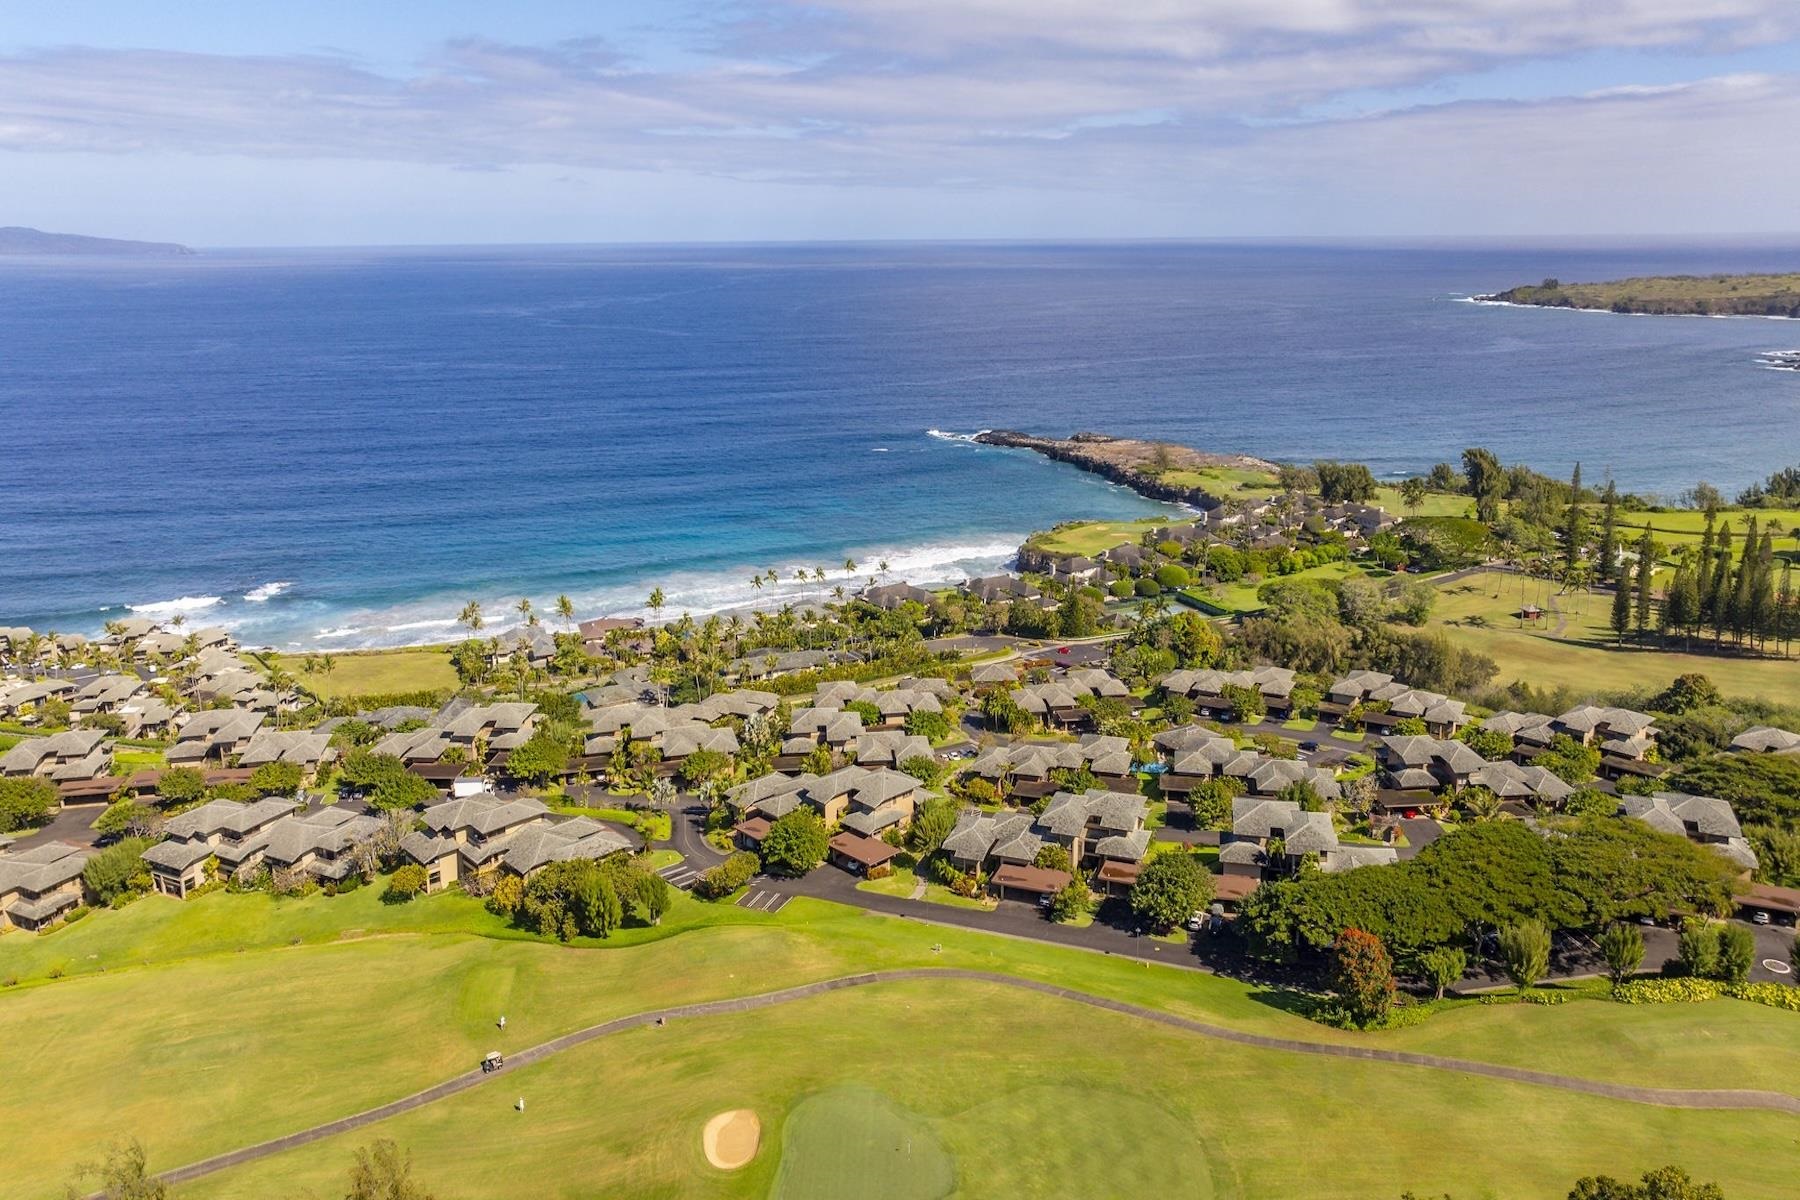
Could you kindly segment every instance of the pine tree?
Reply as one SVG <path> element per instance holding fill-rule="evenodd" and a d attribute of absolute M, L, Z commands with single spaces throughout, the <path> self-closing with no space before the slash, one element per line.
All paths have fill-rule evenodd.
<path fill-rule="evenodd" d="M 1604 506 L 1598 554 L 1598 577 L 1607 581 L 1615 580 L 1617 576 L 1618 539 L 1617 532 L 1617 487 L 1609 478 L 1603 496 Z"/>
<path fill-rule="evenodd" d="M 1789 652 L 1789 643 L 1795 630 L 1796 619 L 1800 616 L 1795 610 L 1796 600 L 1793 589 L 1791 560 L 1784 560 L 1780 589 L 1777 601 L 1776 634 L 1781 652 L 1785 657 Z"/>
<path fill-rule="evenodd" d="M 1570 485 L 1571 496 L 1564 522 L 1565 548 L 1565 563 L 1569 572 L 1574 572 L 1581 556 L 1581 551 L 1587 536 L 1587 516 L 1581 503 L 1582 493 L 1580 462 L 1575 463 Z"/>
<path fill-rule="evenodd" d="M 1654 548 L 1650 528 L 1646 525 L 1638 544 L 1638 561 L 1636 569 L 1636 593 L 1635 628 L 1641 636 L 1650 626 L 1653 581 L 1655 566 Z"/>
<path fill-rule="evenodd" d="M 1732 578 L 1733 558 L 1731 529 L 1728 524 L 1720 529 L 1714 554 L 1709 588 L 1706 594 L 1706 620 L 1713 628 L 1715 645 L 1720 643 L 1730 623 L 1730 601 L 1733 593 Z"/>
<path fill-rule="evenodd" d="M 1756 571 L 1755 561 L 1758 545 L 1758 525 L 1755 516 L 1750 516 L 1747 522 L 1743 552 L 1733 582 L 1730 604 L 1730 621 L 1734 644 L 1741 645 L 1747 635 L 1752 634 L 1752 596 Z"/>
<path fill-rule="evenodd" d="M 1672 630 L 1681 632 L 1685 643 L 1699 620 L 1699 599 L 1695 571 L 1684 561 L 1677 571 L 1665 600 L 1665 633 Z"/>
<path fill-rule="evenodd" d="M 1632 609 L 1631 590 L 1623 580 L 1615 588 L 1611 614 L 1611 626 L 1616 636 L 1617 641 L 1620 645 L 1631 627 Z"/>
<path fill-rule="evenodd" d="M 1700 601 L 1700 608 L 1696 615 L 1696 623 L 1703 625 L 1710 620 L 1710 607 L 1713 585 L 1713 574 L 1716 558 L 1716 536 L 1713 509 L 1707 508 L 1697 563 L 1697 591 Z"/>
<path fill-rule="evenodd" d="M 1776 601 L 1773 580 L 1773 547 L 1772 538 L 1766 530 L 1757 546 L 1747 608 L 1746 623 L 1750 634 L 1756 641 L 1759 651 L 1764 650 L 1773 632 Z"/>

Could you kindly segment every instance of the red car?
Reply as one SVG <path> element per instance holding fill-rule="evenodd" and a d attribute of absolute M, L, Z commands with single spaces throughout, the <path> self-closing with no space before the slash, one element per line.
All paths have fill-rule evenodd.
<path fill-rule="evenodd" d="M 1058 647 L 1057 653 L 1060 655 L 1068 655 L 1070 652 L 1070 648 L 1066 646 Z"/>

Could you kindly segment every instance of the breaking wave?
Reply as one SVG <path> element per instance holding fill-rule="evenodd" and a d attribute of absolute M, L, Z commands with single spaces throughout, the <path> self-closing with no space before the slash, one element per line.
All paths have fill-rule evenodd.
<path fill-rule="evenodd" d="M 223 604 L 223 598 L 219 596 L 188 596 L 157 602 L 125 606 L 128 610 L 141 616 L 155 618 L 190 614 Z"/>

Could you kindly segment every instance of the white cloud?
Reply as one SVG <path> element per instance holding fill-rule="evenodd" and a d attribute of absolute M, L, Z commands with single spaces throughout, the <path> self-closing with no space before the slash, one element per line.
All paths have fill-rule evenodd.
<path fill-rule="evenodd" d="M 1465 72 L 1605 49 L 1695 53 L 1777 43 L 1800 36 L 1800 7 L 1791 0 L 1390 0 L 835 0 L 806 4 L 770 0 L 712 31 L 702 66 L 657 72 L 593 39 L 532 48 L 470 38 L 441 46 L 403 77 L 330 56 L 255 57 L 57 47 L 0 59 L 0 149 L 24 154 L 213 155 L 255 160 L 336 159 L 478 170 L 530 166 L 865 187 L 1109 191 L 1223 212 L 1249 198 L 1286 196 L 1289 211 L 1306 211 L 1312 197 L 1360 196 L 1391 214 L 1421 203 L 1478 205 L 1496 221 L 1509 214 L 1484 199 L 1497 176 L 1608 195 L 1659 180 L 1672 214 L 1677 194 L 1709 177 L 1776 181 L 1793 173 L 1768 151 L 1796 127 L 1796 76 L 1762 76 L 1586 89 L 1538 103 L 1445 103 L 1338 120 L 1307 120 L 1320 102 L 1370 89 L 1413 89 Z M 1759 209 L 1756 190 L 1738 187 L 1714 204 Z"/>

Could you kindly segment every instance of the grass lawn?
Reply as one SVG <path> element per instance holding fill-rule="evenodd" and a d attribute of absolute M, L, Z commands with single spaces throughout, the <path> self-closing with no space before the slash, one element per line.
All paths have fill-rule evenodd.
<path fill-rule="evenodd" d="M 333 669 L 328 675 L 321 670 L 303 671 L 304 656 L 269 654 L 270 663 L 278 662 L 304 687 L 324 699 L 338 697 L 434 690 L 454 691 L 460 686 L 447 650 L 439 648 L 412 648 L 392 650 L 345 652 L 333 655 Z"/>
<path fill-rule="evenodd" d="M 856 885 L 858 890 L 894 897 L 910 898 L 915 890 L 917 877 L 910 868 L 896 868 L 892 875 L 876 880 L 863 880 Z M 993 900 L 964 897 L 937 883 L 927 881 L 922 901 L 953 907 L 990 911 L 997 905 Z"/>
<path fill-rule="evenodd" d="M 1235 612 L 1253 612 L 1261 610 L 1264 606 L 1257 593 L 1262 584 L 1278 579 L 1307 579 L 1319 581 L 1340 581 L 1370 574 L 1362 565 L 1349 562 L 1335 562 L 1285 575 L 1264 577 L 1253 580 L 1242 580 L 1216 588 L 1209 597 L 1214 604 Z"/>
<path fill-rule="evenodd" d="M 1628 546 L 1647 523 L 1655 539 L 1669 549 L 1684 545 L 1698 546 L 1702 538 L 1705 520 L 1703 512 L 1688 510 L 1619 513 L 1620 540 Z M 1758 522 L 1759 537 L 1773 525 L 1773 548 L 1777 554 L 1800 552 L 1800 539 L 1793 534 L 1800 525 L 1800 509 L 1758 509 L 1726 511 L 1719 513 L 1715 528 L 1720 529 L 1728 525 L 1732 530 L 1734 554 L 1742 557 L 1748 521 L 1753 517 Z M 1597 527 L 1601 510 L 1594 508 L 1592 518 Z"/>
<path fill-rule="evenodd" d="M 576 804 L 547 800 L 549 807 L 560 815 L 579 816 L 621 824 L 644 833 L 650 842 L 667 842 L 672 832 L 672 818 L 668 812 L 661 810 L 635 810 L 607 807 L 586 807 Z"/>
<path fill-rule="evenodd" d="M 1168 470 L 1158 476 L 1160 481 L 1177 487 L 1200 487 L 1217 496 L 1229 499 L 1242 492 L 1266 489 L 1273 493 L 1280 484 L 1275 475 L 1260 470 L 1219 466 L 1191 469 Z"/>
<path fill-rule="evenodd" d="M 829 994 L 774 1009 L 629 1032 L 584 1046 L 416 1112 L 183 1187 L 184 1200 L 268 1194 L 336 1194 L 354 1147 L 382 1135 L 413 1151 L 417 1175 L 443 1200 L 507 1195 L 529 1161 L 534 1196 L 984 1196 L 1381 1197 L 1405 1188 L 1460 1197 L 1560 1198 L 1582 1173 L 1634 1176 L 1651 1164 L 1679 1162 L 1738 1200 L 1785 1196 L 1799 1162 L 1789 1116 L 1666 1110 L 1403 1066 L 1315 1058 L 1211 1042 L 1131 1018 L 978 983 L 921 981 Z M 699 1132 L 712 1113 L 741 1106 L 759 1113 L 765 1147 L 744 1170 L 724 1174 L 704 1165 Z M 1371 1122 L 1370 1113 L 1429 1112 L 1430 1120 Z M 1296 1144 L 1331 1169 L 1295 1171 Z M 510 1109 L 518 1095 L 531 1102 L 524 1116 Z"/>
<path fill-rule="evenodd" d="M 1418 516 L 1422 517 L 1463 516 L 1473 514 L 1474 498 L 1464 495 L 1428 492 L 1423 499 L 1421 507 L 1415 512 L 1407 507 L 1397 487 L 1379 487 L 1374 502 L 1378 506 L 1400 518 Z"/>
<path fill-rule="evenodd" d="M 1547 610 L 1542 619 L 1523 629 L 1515 615 L 1520 607 L 1520 578 L 1508 574 L 1484 572 L 1443 587 L 1430 623 L 1463 644 L 1491 656 L 1500 667 L 1497 684 L 1522 679 L 1537 686 L 1565 686 L 1583 691 L 1606 692 L 1635 688 L 1660 689 L 1678 675 L 1695 671 L 1709 676 L 1728 696 L 1755 697 L 1786 705 L 1800 704 L 1800 665 L 1791 660 L 1740 658 L 1617 646 L 1609 626 L 1610 597 L 1598 593 L 1582 596 L 1555 596 L 1553 586 L 1527 579 L 1524 596 Z M 1549 611 L 1551 601 L 1563 609 L 1562 615 Z M 1563 616 L 1568 617 L 1560 635 L 1556 633 Z"/>
<path fill-rule="evenodd" d="M 1090 556 L 1119 545 L 1137 542 L 1146 531 L 1171 524 L 1173 517 L 1159 517 L 1132 521 L 1097 521 L 1073 523 L 1061 528 L 1033 535 L 1030 544 L 1049 553 Z"/>
<path fill-rule="evenodd" d="M 872 1195 L 903 1200 L 935 1200 L 950 1193 L 956 1182 L 954 1161 L 934 1135 L 930 1125 L 917 1114 L 902 1109 L 879 1090 L 850 1083 L 810 1095 L 795 1105 L 784 1123 L 779 1166 L 772 1195 L 777 1200 L 832 1200 L 851 1195 Z"/>
<path fill-rule="evenodd" d="M 874 880 L 864 880 L 857 883 L 857 890 L 893 897 L 910 897 L 917 885 L 917 877 L 910 868 L 896 868 L 890 875 Z"/>
<path fill-rule="evenodd" d="M 1287 730 L 1298 732 L 1311 732 L 1317 729 L 1319 723 L 1315 718 L 1295 717 L 1283 723 L 1281 727 Z"/>
<path fill-rule="evenodd" d="M 1654 1109 L 1391 1064 L 1343 1062 L 1209 1042 L 1141 1020 L 983 984 L 932 980 L 841 992 L 754 1013 L 638 1030 L 587 1046 L 399 1119 L 178 1189 L 181 1197 L 333 1193 L 354 1145 L 389 1135 L 412 1151 L 423 1178 L 443 1200 L 505 1195 L 529 1162 L 535 1196 L 770 1194 L 790 1120 L 807 1097 L 847 1085 L 872 1086 L 944 1145 L 963 1194 L 1384 1196 L 1404 1187 L 1470 1196 L 1561 1196 L 1579 1173 L 1629 1173 L 1672 1160 L 1723 1182 L 1733 1199 L 1781 1195 L 1799 1163 L 1789 1117 Z M 1794 1014 L 1732 1001 L 1641 1009 L 1588 1000 L 1560 1007 L 1457 1005 L 1416 1028 L 1366 1037 L 1315 1026 L 1284 1011 L 1254 984 L 1009 938 L 882 917 L 800 897 L 773 915 L 679 897 L 661 927 L 624 929 L 608 942 L 561 947 L 508 931 L 477 903 L 452 892 L 389 908 L 374 888 L 289 901 L 217 893 L 184 903 L 155 896 L 41 936 L 0 936 L 0 961 L 25 984 L 0 990 L 0 1078 L 38 1082 L 0 1090 L 0 1120 L 33 1133 L 8 1143 L 7 1196 L 57 1195 L 72 1166 L 123 1133 L 142 1139 L 157 1170 L 353 1112 L 471 1068 L 485 1050 L 516 1048 L 620 1014 L 889 966 L 968 966 L 1054 982 L 1252 1032 L 1439 1052 L 1657 1086 L 1796 1088 L 1800 1059 Z M 710 1115 L 734 1106 L 760 1113 L 766 1148 L 747 1169 L 727 1176 L 704 1166 L 699 1130 Z M 1304 1140 L 1333 1170 L 1292 1174 L 1292 1146 Z M 1368 1112 L 1428 1111 L 1430 1121 L 1369 1122 Z M 517 1095 L 530 1099 L 528 1117 L 509 1111 Z"/>
<path fill-rule="evenodd" d="M 116 747 L 113 756 L 113 770 L 115 774 L 126 775 L 142 770 L 162 769 L 166 764 L 165 752 L 161 750 Z"/>

